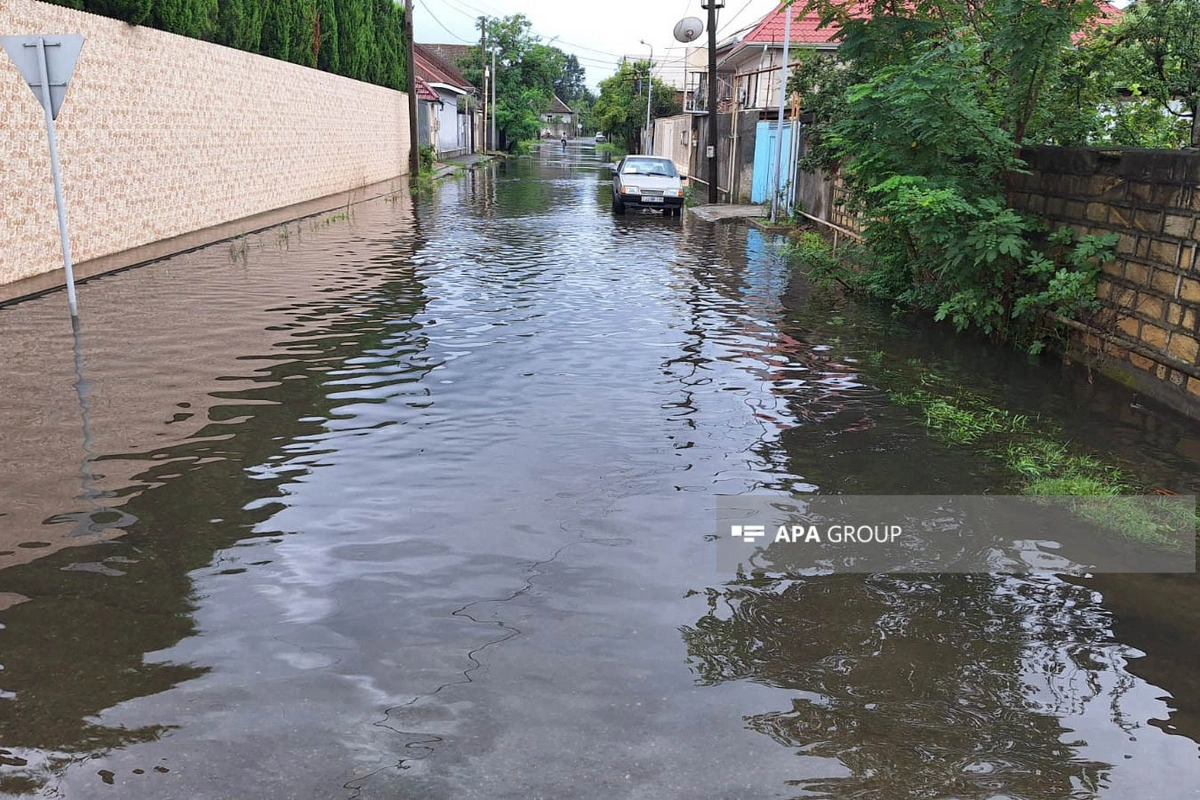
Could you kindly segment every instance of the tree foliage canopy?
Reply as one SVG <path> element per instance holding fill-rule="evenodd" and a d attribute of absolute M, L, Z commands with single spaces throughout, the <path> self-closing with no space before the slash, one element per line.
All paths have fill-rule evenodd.
<path fill-rule="evenodd" d="M 404 8 L 395 0 L 49 0 L 54 3 L 150 27 L 320 69 L 399 90 L 407 87 L 407 58 L 402 35 Z"/>
<path fill-rule="evenodd" d="M 460 65 L 464 77 L 475 85 L 482 86 L 485 65 L 490 69 L 492 50 L 496 55 L 496 125 L 505 142 L 511 146 L 537 137 L 541 129 L 540 115 L 548 111 L 556 94 L 569 105 L 588 95 L 584 81 L 585 75 L 576 57 L 545 43 L 533 32 L 530 20 L 521 13 L 502 18 L 488 18 L 484 20 L 488 50 L 475 45 Z"/>
<path fill-rule="evenodd" d="M 637 142 L 637 131 L 645 125 L 648 98 L 647 82 L 652 73 L 653 65 L 648 59 L 634 62 L 623 61 L 615 74 L 601 82 L 599 96 L 595 103 L 592 114 L 595 125 L 613 139 L 629 148 Z M 652 116 L 656 118 L 680 113 L 680 107 L 675 98 L 675 90 L 657 78 L 652 78 Z"/>
<path fill-rule="evenodd" d="M 1045 230 L 1035 218 L 1012 209 L 1011 181 L 1025 166 L 1019 155 L 1023 144 L 1083 144 L 1106 126 L 1093 91 L 1081 89 L 1078 78 L 1094 72 L 1078 53 L 1098 9 L 1091 0 L 871 0 L 869 17 L 850 12 L 842 0 L 812 0 L 824 20 L 840 29 L 838 62 L 808 55 L 792 76 L 791 86 L 817 116 L 809 131 L 810 163 L 841 169 L 863 223 L 867 251 L 863 266 L 838 277 L 858 290 L 910 307 L 925 309 L 963 329 L 975 329 L 998 339 L 1038 343 L 1047 333 L 1047 313 L 1081 317 L 1096 309 L 1095 284 L 1110 241 Z"/>
<path fill-rule="evenodd" d="M 1115 55 L 1122 67 L 1120 74 L 1126 89 L 1152 99 L 1151 107 L 1161 115 L 1163 111 L 1172 118 L 1177 139 L 1200 148 L 1200 2 L 1196 0 L 1137 0 L 1126 9 L 1124 21 L 1114 32 Z"/>

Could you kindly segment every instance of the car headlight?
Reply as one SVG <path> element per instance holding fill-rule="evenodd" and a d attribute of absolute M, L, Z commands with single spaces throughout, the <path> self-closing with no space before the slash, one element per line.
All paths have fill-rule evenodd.
<path fill-rule="evenodd" d="M 664 197 L 682 197 L 683 193 L 681 189 L 668 189 L 664 191 Z"/>
<path fill-rule="evenodd" d="M 623 185 L 621 189 L 622 194 L 641 194 L 640 188 L 635 186 Z"/>

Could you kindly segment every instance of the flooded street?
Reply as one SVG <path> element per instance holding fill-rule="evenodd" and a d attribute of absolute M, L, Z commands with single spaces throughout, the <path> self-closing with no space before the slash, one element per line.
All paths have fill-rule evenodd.
<path fill-rule="evenodd" d="M 428 193 L 382 198 L 88 282 L 79 288 L 82 332 L 75 342 L 61 292 L 0 310 L 0 794 L 74 798 L 677 798 L 1200 798 L 1200 585 L 1195 576 L 1105 575 L 1084 579 L 974 575 L 735 578 L 715 569 L 714 495 L 813 490 L 854 494 L 1004 493 L 1013 479 L 993 457 L 934 438 L 917 412 L 890 399 L 898 377 L 929 369 L 1009 409 L 1053 421 L 1069 439 L 1174 493 L 1200 492 L 1200 426 L 1158 409 L 1132 409 L 1120 390 L 817 291 L 793 276 L 772 238 L 750 228 L 609 211 L 608 176 L 589 145 L 547 151 L 455 178 Z"/>

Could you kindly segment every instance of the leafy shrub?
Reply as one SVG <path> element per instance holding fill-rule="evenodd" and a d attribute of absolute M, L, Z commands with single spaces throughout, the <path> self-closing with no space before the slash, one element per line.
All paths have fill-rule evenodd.
<path fill-rule="evenodd" d="M 435 148 L 431 145 L 428 144 L 419 146 L 419 164 L 421 173 L 432 173 L 435 161 Z"/>

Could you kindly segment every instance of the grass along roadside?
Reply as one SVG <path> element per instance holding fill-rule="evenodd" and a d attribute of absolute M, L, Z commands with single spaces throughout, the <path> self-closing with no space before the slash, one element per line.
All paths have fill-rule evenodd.
<path fill-rule="evenodd" d="M 1164 503 L 1161 508 L 1145 502 L 1144 496 L 1158 493 L 1122 469 L 1094 455 L 1080 451 L 1056 428 L 1038 417 L 1016 414 L 992 405 L 975 393 L 954 390 L 946 379 L 927 373 L 917 385 L 887 393 L 893 402 L 917 410 L 932 433 L 950 446 L 970 446 L 1001 461 L 1014 477 L 1013 489 L 1023 495 L 1034 497 L 1070 497 L 1070 511 L 1081 519 L 1134 541 L 1171 548 L 1191 546 L 1192 542 L 1180 541 L 1178 532 L 1197 523 L 1195 512 L 1181 519 L 1178 506 Z"/>
<path fill-rule="evenodd" d="M 628 154 L 628 150 L 624 147 L 618 144 L 609 142 L 596 145 L 596 153 L 611 162 L 616 162 Z"/>

